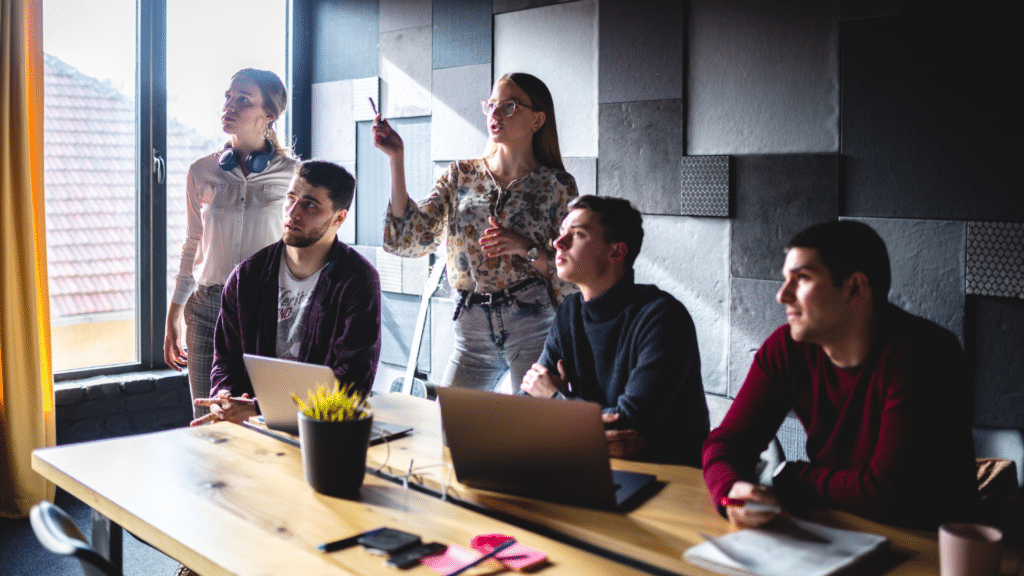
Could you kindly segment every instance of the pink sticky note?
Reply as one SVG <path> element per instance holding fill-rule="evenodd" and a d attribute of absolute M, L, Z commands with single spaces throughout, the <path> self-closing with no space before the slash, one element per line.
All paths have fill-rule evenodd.
<path fill-rule="evenodd" d="M 495 558 L 507 566 L 515 570 L 524 570 L 532 567 L 546 560 L 547 554 L 518 542 L 499 553 Z M 495 547 L 509 538 L 508 536 L 497 534 L 476 536 L 471 543 L 474 549 L 482 554 L 490 553 Z"/>
<path fill-rule="evenodd" d="M 440 574 L 447 574 L 477 559 L 480 555 L 473 551 L 453 545 L 450 545 L 444 553 L 428 556 L 420 559 L 420 563 L 430 568 Z"/>

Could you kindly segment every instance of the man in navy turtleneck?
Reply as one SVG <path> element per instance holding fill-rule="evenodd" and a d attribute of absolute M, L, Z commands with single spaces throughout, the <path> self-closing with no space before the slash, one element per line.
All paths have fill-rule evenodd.
<path fill-rule="evenodd" d="M 555 243 L 557 277 L 578 284 L 580 292 L 567 298 L 558 310 L 540 359 L 523 378 L 522 391 L 537 397 L 560 397 L 598 402 L 602 407 L 611 456 L 649 461 L 700 466 L 701 445 L 709 434 L 709 418 L 701 377 L 698 347 L 693 321 L 685 307 L 671 295 L 652 285 L 635 284 L 633 266 L 644 239 L 641 214 L 625 199 L 587 195 L 573 201 Z"/>

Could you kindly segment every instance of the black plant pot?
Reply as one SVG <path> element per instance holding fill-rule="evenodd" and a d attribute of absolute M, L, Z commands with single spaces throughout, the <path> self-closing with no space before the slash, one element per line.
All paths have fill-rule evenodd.
<path fill-rule="evenodd" d="M 357 496 L 366 471 L 366 458 L 373 418 L 371 413 L 358 420 L 336 422 L 315 420 L 300 412 L 298 416 L 300 443 L 305 479 L 315 491 L 330 496 L 351 498 Z"/>

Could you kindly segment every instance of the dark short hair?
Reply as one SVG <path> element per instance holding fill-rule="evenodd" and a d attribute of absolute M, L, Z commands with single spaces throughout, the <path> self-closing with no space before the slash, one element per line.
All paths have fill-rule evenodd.
<path fill-rule="evenodd" d="M 354 177 L 342 167 L 334 163 L 321 160 L 307 160 L 297 165 L 295 172 L 312 186 L 326 188 L 335 211 L 349 208 L 353 199 L 356 182 Z"/>
<path fill-rule="evenodd" d="M 872 289 L 873 300 L 877 307 L 887 303 L 891 280 L 890 262 L 885 243 L 874 229 L 861 222 L 850 220 L 824 222 L 813 225 L 797 233 L 786 245 L 786 250 L 793 248 L 812 248 L 816 250 L 820 259 L 829 272 L 835 286 L 839 286 L 855 272 L 861 272 L 866 276 Z"/>
<path fill-rule="evenodd" d="M 639 211 L 626 199 L 606 196 L 585 195 L 577 198 L 570 202 L 568 206 L 569 210 L 580 209 L 587 209 L 597 214 L 599 223 L 604 229 L 604 241 L 609 243 L 622 242 L 627 245 L 627 254 L 624 262 L 627 268 L 631 269 L 641 249 L 644 235 L 642 217 Z"/>

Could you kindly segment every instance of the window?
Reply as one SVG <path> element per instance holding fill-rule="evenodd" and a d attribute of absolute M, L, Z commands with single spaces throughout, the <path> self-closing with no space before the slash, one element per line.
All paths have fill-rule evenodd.
<path fill-rule="evenodd" d="M 58 379 L 163 367 L 164 319 L 185 232 L 185 180 L 190 162 L 224 144 L 219 121 L 223 93 L 232 73 L 245 66 L 272 70 L 287 81 L 288 0 L 261 0 L 245 3 L 211 3 L 204 0 L 108 0 L 99 9 L 95 3 L 44 0 L 45 105 L 45 192 L 54 369 Z"/>

